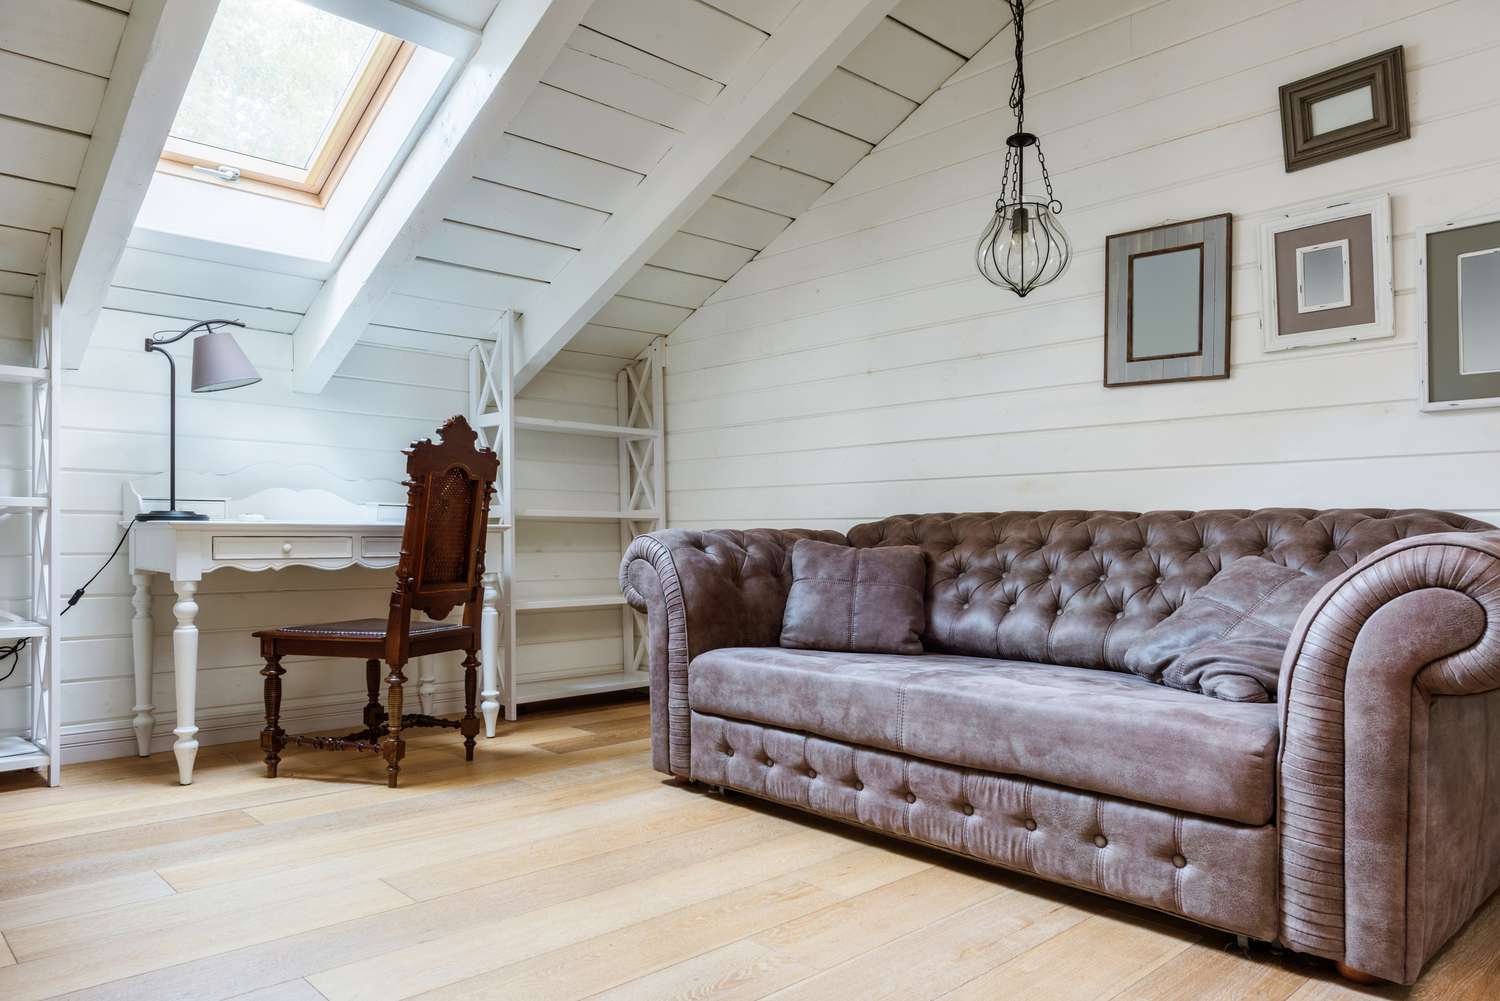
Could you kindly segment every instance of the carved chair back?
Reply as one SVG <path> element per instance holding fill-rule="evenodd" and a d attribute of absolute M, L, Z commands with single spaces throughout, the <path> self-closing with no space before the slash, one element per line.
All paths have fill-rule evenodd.
<path fill-rule="evenodd" d="M 439 444 L 425 438 L 406 450 L 408 502 L 395 590 L 392 594 L 387 633 L 387 662 L 394 667 L 404 664 L 408 658 L 411 611 L 417 610 L 436 620 L 446 619 L 455 606 L 464 605 L 463 624 L 477 631 L 477 614 L 481 600 L 487 524 L 499 459 L 492 449 L 477 447 L 477 434 L 462 416 L 453 416 L 438 430 Z"/>

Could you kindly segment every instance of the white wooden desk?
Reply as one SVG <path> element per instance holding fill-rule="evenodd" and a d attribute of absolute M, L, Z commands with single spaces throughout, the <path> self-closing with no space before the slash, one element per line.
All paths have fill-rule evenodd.
<path fill-rule="evenodd" d="M 206 497 L 201 490 L 179 496 L 179 508 L 210 514 L 210 521 L 137 522 L 129 544 L 129 566 L 134 590 L 132 631 L 135 684 L 134 728 L 141 756 L 148 755 L 156 721 L 152 702 L 153 638 L 149 588 L 152 572 L 168 576 L 176 596 L 172 642 L 176 709 L 173 749 L 182 785 L 191 784 L 198 747 L 196 717 L 198 655 L 197 590 L 204 574 L 223 569 L 262 571 L 298 566 L 334 571 L 351 567 L 393 568 L 399 560 L 405 505 L 399 484 L 374 484 L 382 495 L 402 497 L 400 501 L 353 502 L 324 489 L 265 489 L 240 500 Z M 500 708 L 498 642 L 500 590 L 495 572 L 485 572 L 485 606 L 481 611 L 482 709 L 487 735 L 493 737 Z M 140 511 L 168 506 L 157 494 L 164 484 L 157 478 L 125 486 L 121 524 L 127 524 Z"/>

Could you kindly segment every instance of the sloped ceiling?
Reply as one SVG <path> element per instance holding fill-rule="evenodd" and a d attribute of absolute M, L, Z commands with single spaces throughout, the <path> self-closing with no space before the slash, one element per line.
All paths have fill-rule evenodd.
<path fill-rule="evenodd" d="M 131 6 L 130 0 L 46 0 L 0 0 L 0 294 L 29 296 L 43 260 L 48 230 L 63 227 Z"/>
<path fill-rule="evenodd" d="M 798 0 L 597 0 L 505 133 L 501 134 L 377 310 L 361 337 L 374 342 L 462 351 L 462 340 L 488 336 L 501 310 L 526 308 L 631 198 L 643 180 L 704 116 L 729 79 L 781 24 Z M 676 328 L 1004 27 L 1008 16 L 1004 0 L 904 0 L 578 334 L 556 361 L 561 366 L 612 373 L 653 339 Z M 19 98 L 15 87 L 0 88 L 0 116 L 21 116 L 58 108 L 27 141 L 0 142 L 0 263 L 29 289 L 46 228 L 60 223 L 104 80 L 124 13 L 84 0 L 56 0 L 57 6 L 101 22 L 79 54 L 22 56 L 0 51 L 0 80 L 16 64 L 47 79 Z M 196 320 L 229 305 L 253 327 L 291 333 L 323 286 L 323 278 L 288 268 L 246 266 L 243 257 L 133 243 L 124 254 L 106 305 Z M 420 6 L 473 28 L 485 23 L 495 0 L 421 0 Z M 33 6 L 28 0 L 0 0 L 0 24 L 25 23 Z M 12 161 L 52 146 L 65 150 L 23 170 Z M 58 101 L 56 76 L 91 100 Z M 0 117 L 0 130 L 26 125 Z"/>

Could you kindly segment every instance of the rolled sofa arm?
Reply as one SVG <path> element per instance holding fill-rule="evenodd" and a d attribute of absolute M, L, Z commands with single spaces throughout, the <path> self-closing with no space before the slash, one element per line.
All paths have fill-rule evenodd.
<path fill-rule="evenodd" d="M 654 768 L 686 779 L 690 760 L 688 692 L 688 666 L 693 657 L 708 650 L 734 646 L 770 646 L 778 644 L 790 578 L 791 549 L 796 540 L 806 538 L 847 545 L 844 535 L 834 531 L 761 529 L 700 531 L 671 529 L 636 537 L 625 551 L 620 572 L 622 592 L 631 606 L 646 613 Z"/>
<path fill-rule="evenodd" d="M 1400 983 L 1414 983 L 1424 964 L 1500 884 L 1500 839 L 1489 833 L 1500 806 L 1500 653 L 1500 532 L 1423 535 L 1391 544 L 1363 560 L 1322 590 L 1302 614 L 1283 661 L 1278 698 L 1281 728 L 1278 775 L 1278 824 L 1281 847 L 1282 940 L 1293 949 L 1334 959 L 1362 972 Z"/>

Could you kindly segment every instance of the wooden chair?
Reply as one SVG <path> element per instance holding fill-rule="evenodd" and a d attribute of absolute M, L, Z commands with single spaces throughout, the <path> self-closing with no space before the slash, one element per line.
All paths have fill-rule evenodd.
<path fill-rule="evenodd" d="M 266 724 L 261 737 L 268 777 L 276 777 L 282 749 L 290 743 L 322 749 L 377 752 L 387 761 L 388 786 L 396 787 L 404 749 L 403 730 L 417 725 L 458 728 L 464 736 L 466 760 L 472 761 L 480 724 L 476 712 L 478 651 L 487 519 L 499 460 L 493 450 L 476 448 L 477 435 L 462 416 L 454 416 L 438 430 L 441 445 L 424 438 L 407 450 L 408 500 L 402 547 L 388 617 L 287 627 L 256 632 L 264 659 Z M 288 735 L 279 725 L 284 656 L 352 657 L 365 660 L 368 697 L 362 729 L 342 738 Z M 403 712 L 403 668 L 409 658 L 464 650 L 465 712 L 461 722 Z M 379 703 L 380 659 L 389 665 L 387 706 Z M 458 604 L 464 606 L 459 622 L 442 622 Z M 424 612 L 432 621 L 411 622 L 413 609 Z"/>

